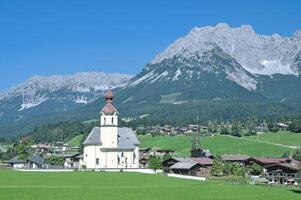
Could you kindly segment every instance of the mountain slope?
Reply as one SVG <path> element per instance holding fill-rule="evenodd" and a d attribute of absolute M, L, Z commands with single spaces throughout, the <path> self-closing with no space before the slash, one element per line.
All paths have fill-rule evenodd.
<path fill-rule="evenodd" d="M 44 83 L 42 78 L 35 78 L 39 81 L 29 81 L 28 88 L 20 87 L 22 92 L 17 89 L 9 93 L 13 98 L 7 98 L 7 94 L 0 94 L 0 134 L 25 133 L 29 131 L 36 125 L 63 120 L 86 120 L 96 118 L 99 110 L 103 104 L 102 93 L 109 85 L 113 86 L 116 97 L 114 101 L 122 117 L 140 118 L 146 116 L 155 121 L 162 121 L 193 122 L 198 115 L 203 122 L 210 119 L 225 120 L 243 118 L 256 115 L 261 118 L 275 118 L 300 114 L 301 110 L 301 79 L 299 75 L 301 70 L 301 31 L 296 31 L 292 37 L 284 37 L 274 34 L 270 36 L 256 34 L 252 27 L 245 25 L 234 29 L 226 24 L 219 24 L 213 27 L 210 26 L 192 29 L 187 35 L 177 40 L 156 56 L 143 68 L 142 72 L 129 80 L 129 76 L 121 76 L 115 83 L 110 82 L 113 78 L 109 77 L 102 82 L 94 81 L 96 77 L 88 75 L 85 80 L 75 78 L 70 81 L 53 78 L 61 87 L 53 86 L 52 81 Z"/>
<path fill-rule="evenodd" d="M 12 132 L 23 132 L 23 130 L 11 130 L 6 128 L 19 124 L 15 129 L 31 130 L 27 126 L 29 123 L 31 128 L 45 121 L 51 121 L 52 117 L 57 115 L 54 113 L 64 113 L 92 102 L 97 99 L 110 87 L 114 88 L 118 86 L 121 86 L 132 77 L 131 75 L 121 74 L 109 74 L 97 72 L 91 72 L 89 73 L 78 73 L 74 75 L 60 76 L 56 75 L 47 77 L 39 76 L 33 77 L 0 96 L 0 135 L 4 134 L 8 135 Z"/>

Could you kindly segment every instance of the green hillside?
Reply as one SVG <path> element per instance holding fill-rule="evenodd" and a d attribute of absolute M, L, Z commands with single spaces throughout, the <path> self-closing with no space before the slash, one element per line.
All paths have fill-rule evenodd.
<path fill-rule="evenodd" d="M 211 153 L 222 154 L 244 154 L 252 156 L 280 156 L 286 151 L 294 152 L 294 149 L 277 145 L 259 142 L 251 140 L 244 138 L 240 138 L 221 135 L 217 135 L 212 137 L 201 137 L 201 147 L 205 149 L 209 149 Z M 170 149 L 176 151 L 177 155 L 182 156 L 189 156 L 192 143 L 192 137 L 188 136 L 179 136 L 167 137 L 161 136 L 157 137 L 153 137 L 149 135 L 143 136 L 138 136 L 141 143 L 141 147 L 151 147 L 155 149 Z"/>
<path fill-rule="evenodd" d="M 68 143 L 70 146 L 80 146 L 81 144 L 82 139 L 84 135 L 85 134 L 80 134 L 82 135 L 78 135 L 71 139 Z"/>
<path fill-rule="evenodd" d="M 0 170 L 0 195 L 1 199 L 18 200 L 22 199 L 27 200 L 55 200 L 80 200 L 87 199 L 92 200 L 96 199 L 113 200 L 142 200 L 167 200 L 165 199 L 180 200 L 186 199 L 193 200 L 205 199 L 216 200 L 249 200 L 268 199 L 279 200 L 286 199 L 295 200 L 300 199 L 300 191 L 278 187 L 267 187 L 248 185 L 232 185 L 224 182 L 210 181 L 203 182 L 166 177 L 167 176 L 158 175 L 131 173 L 122 173 L 78 172 L 24 172 L 9 170 Z"/>
<path fill-rule="evenodd" d="M 274 133 L 270 133 L 260 134 L 256 136 L 246 137 L 253 140 L 257 140 L 261 142 L 267 142 L 279 144 L 291 146 L 294 146 L 301 147 L 301 133 L 294 133 L 286 131 L 280 131 L 282 132 Z"/>

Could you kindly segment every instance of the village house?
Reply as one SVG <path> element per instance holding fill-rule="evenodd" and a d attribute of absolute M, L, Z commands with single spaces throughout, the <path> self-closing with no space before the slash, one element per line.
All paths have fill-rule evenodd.
<path fill-rule="evenodd" d="M 61 155 L 64 159 L 65 163 L 64 161 L 64 167 L 67 168 L 80 168 L 82 166 L 83 162 L 83 156 L 78 153 L 74 154 L 65 154 Z"/>
<path fill-rule="evenodd" d="M 30 169 L 39 169 L 44 168 L 44 165 L 45 161 L 43 157 L 36 155 L 32 156 L 31 156 L 26 159 L 27 163 L 27 168 Z"/>
<path fill-rule="evenodd" d="M 263 167 L 263 173 L 269 181 L 269 183 L 274 184 L 297 184 L 297 180 L 301 177 L 298 177 L 298 173 L 300 162 L 296 160 L 289 158 L 254 158 L 252 157 L 248 159 L 248 165 L 252 165 L 250 164 L 255 163 Z"/>
<path fill-rule="evenodd" d="M 17 169 L 24 168 L 27 166 L 27 162 L 25 160 L 21 160 L 16 157 L 14 158 L 13 158 L 6 162 L 6 163 L 10 165 L 10 167 Z"/>
<path fill-rule="evenodd" d="M 118 169 L 127 168 L 139 168 L 139 142 L 134 132 L 131 128 L 123 127 L 118 127 L 118 112 L 116 108 L 112 105 L 113 98 L 113 94 L 111 90 L 108 90 L 105 95 L 106 104 L 100 112 L 100 127 L 94 127 L 84 142 L 83 164 L 86 168 L 91 169 L 95 169 L 120 168 Z"/>
<path fill-rule="evenodd" d="M 221 157 L 224 162 L 236 162 L 242 165 L 248 165 L 248 162 L 251 157 L 246 155 L 224 155 Z"/>
<path fill-rule="evenodd" d="M 169 158 L 163 161 L 162 165 L 165 172 L 183 175 L 198 176 L 204 177 L 209 176 L 212 169 L 213 161 L 212 159 L 203 157 L 197 157 L 183 158 L 179 157 L 181 158 Z"/>

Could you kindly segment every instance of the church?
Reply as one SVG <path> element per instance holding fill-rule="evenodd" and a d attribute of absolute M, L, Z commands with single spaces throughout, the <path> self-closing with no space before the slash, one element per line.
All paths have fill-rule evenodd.
<path fill-rule="evenodd" d="M 84 142 L 83 165 L 85 165 L 87 169 L 114 169 L 139 168 L 139 142 L 134 132 L 131 128 L 123 127 L 118 127 L 118 113 L 117 109 L 113 106 L 113 94 L 110 88 L 105 94 L 106 103 L 100 112 L 100 127 L 94 127 Z"/>

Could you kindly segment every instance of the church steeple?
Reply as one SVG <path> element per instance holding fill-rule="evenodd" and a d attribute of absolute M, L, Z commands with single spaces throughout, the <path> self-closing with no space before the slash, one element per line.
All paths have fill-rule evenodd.
<path fill-rule="evenodd" d="M 104 95 L 106 103 L 104 107 L 102 109 L 100 113 L 101 115 L 100 120 L 101 126 L 117 126 L 118 124 L 118 117 L 117 119 L 118 112 L 117 110 L 112 103 L 114 98 L 113 92 L 110 88 Z"/>

